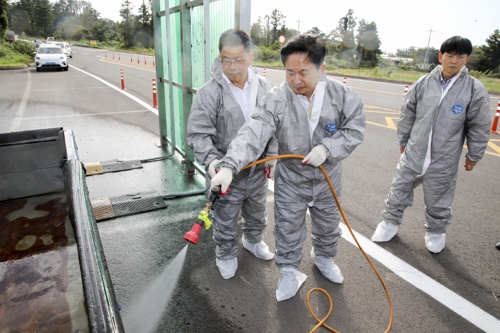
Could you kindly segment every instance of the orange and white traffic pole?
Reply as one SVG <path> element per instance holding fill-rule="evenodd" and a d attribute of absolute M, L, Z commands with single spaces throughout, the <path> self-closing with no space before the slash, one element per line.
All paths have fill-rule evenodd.
<path fill-rule="evenodd" d="M 154 77 L 152 80 L 153 97 L 153 108 L 157 108 L 158 107 L 157 96 L 156 80 Z"/>
<path fill-rule="evenodd" d="M 345 76 L 343 79 L 343 84 L 346 84 L 346 80 L 347 80 Z"/>
<path fill-rule="evenodd" d="M 409 86 L 407 85 L 406 84 L 404 91 L 404 95 L 406 95 L 407 94 L 409 90 Z"/>
<path fill-rule="evenodd" d="M 125 89 L 124 80 L 123 70 L 121 69 L 120 68 L 121 82 L 121 89 L 123 90 Z"/>
<path fill-rule="evenodd" d="M 263 75 L 265 78 L 266 74 L 266 70 L 267 69 L 263 68 Z"/>
<path fill-rule="evenodd" d="M 140 64 L 139 55 L 138 53 L 137 58 L 137 64 Z"/>
<path fill-rule="evenodd" d="M 144 54 L 144 65 L 146 65 L 146 56 Z"/>
<path fill-rule="evenodd" d="M 497 108 L 496 112 L 491 129 L 491 133 L 498 134 L 497 129 L 500 116 L 500 99 L 499 99 Z"/>

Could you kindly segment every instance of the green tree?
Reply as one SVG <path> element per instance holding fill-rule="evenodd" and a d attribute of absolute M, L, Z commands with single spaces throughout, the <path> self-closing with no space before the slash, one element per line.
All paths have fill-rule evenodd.
<path fill-rule="evenodd" d="M 283 19 L 287 18 L 281 12 L 276 9 L 274 9 L 271 14 L 269 21 L 270 26 L 271 24 L 272 30 L 272 39 L 270 44 L 274 43 L 278 38 L 278 26 L 280 26 L 280 24 L 283 28 L 285 24 Z"/>
<path fill-rule="evenodd" d="M 317 35 L 322 39 L 323 39 L 325 42 L 327 38 L 326 34 L 317 27 L 314 27 L 312 28 L 305 33 L 307 33 Z"/>
<path fill-rule="evenodd" d="M 52 35 L 54 30 L 52 8 L 52 6 L 49 0 L 35 0 L 34 7 L 35 13 L 33 17 L 33 21 L 35 28 L 35 33 L 46 37 Z"/>
<path fill-rule="evenodd" d="M 34 0 L 20 0 L 12 4 L 10 10 L 13 12 L 10 16 L 10 20 L 9 25 L 13 30 L 18 32 L 23 31 L 30 35 L 35 34 L 35 26 L 34 19 L 35 15 Z"/>
<path fill-rule="evenodd" d="M 143 0 L 143 4 L 139 7 L 138 14 L 136 17 L 136 27 L 135 42 L 140 44 L 146 48 L 153 48 L 153 33 L 152 10 L 150 6 L 145 5 L 144 0 Z"/>
<path fill-rule="evenodd" d="M 120 15 L 122 19 L 121 23 L 118 25 L 124 47 L 129 48 L 133 47 L 134 43 L 134 37 L 135 29 L 134 25 L 135 18 L 132 12 L 134 7 L 129 0 L 124 0 L 121 6 Z"/>
<path fill-rule="evenodd" d="M 0 0 L 0 39 L 4 40 L 5 34 L 6 30 L 7 32 L 8 26 L 8 17 L 7 13 L 8 9 L 8 5 L 7 0 Z"/>
<path fill-rule="evenodd" d="M 337 54 L 337 58 L 343 60 L 347 66 L 352 67 L 357 67 L 359 63 L 360 58 L 356 49 L 356 43 L 354 34 L 354 30 L 356 26 L 356 17 L 354 17 L 354 11 L 351 9 L 349 9 L 347 15 L 339 19 L 337 28 L 331 33 L 334 41 L 339 41 L 339 50 Z"/>
<path fill-rule="evenodd" d="M 264 32 L 262 24 L 262 19 L 259 15 L 257 22 L 253 23 L 250 29 L 250 36 L 252 40 L 253 44 L 258 45 L 263 43 L 264 39 Z"/>
<path fill-rule="evenodd" d="M 484 54 L 483 47 L 475 46 L 473 46 L 473 48 L 470 60 L 467 63 L 466 67 L 471 70 L 480 70 L 481 66 L 481 62 L 484 58 Z"/>
<path fill-rule="evenodd" d="M 479 70 L 485 72 L 500 73 L 500 30 L 496 29 L 486 40 L 486 45 L 483 45 L 482 48 L 483 54 L 479 63 Z"/>
<path fill-rule="evenodd" d="M 427 66 L 429 66 L 425 69 L 436 67 L 435 66 L 439 64 L 439 61 L 438 56 L 439 50 L 433 47 L 430 47 L 427 53 Z M 414 64 L 418 66 L 418 67 L 422 67 L 424 65 L 425 61 L 425 56 L 427 48 L 425 47 L 423 48 L 417 48 L 411 57 L 413 58 Z"/>
<path fill-rule="evenodd" d="M 382 53 L 380 49 L 381 42 L 378 35 L 376 23 L 375 22 L 367 23 L 363 18 L 358 24 L 358 33 L 356 37 L 357 43 L 357 50 L 361 57 L 360 63 L 362 67 L 376 67 L 378 64 L 378 56 Z"/>

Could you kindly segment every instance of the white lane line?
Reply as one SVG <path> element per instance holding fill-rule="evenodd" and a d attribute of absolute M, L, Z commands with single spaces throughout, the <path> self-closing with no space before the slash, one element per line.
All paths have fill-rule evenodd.
<path fill-rule="evenodd" d="M 500 320 L 491 315 L 446 287 L 397 257 L 357 232 L 353 230 L 358 241 L 367 254 L 395 273 L 399 277 L 430 296 L 474 325 L 486 332 L 490 333 L 499 332 L 500 324 Z M 353 245 L 357 247 L 346 225 L 341 222 L 340 227 L 342 230 L 342 237 Z M 274 193 L 274 181 L 269 180 L 267 188 Z"/>
<path fill-rule="evenodd" d="M 81 87 L 69 88 L 65 88 L 65 90 L 74 90 L 91 89 L 110 89 L 107 87 L 99 86 L 97 87 Z M 52 90 L 56 91 L 60 91 L 62 89 L 58 88 L 49 88 L 47 89 L 35 89 L 31 90 L 31 92 L 44 91 L 52 91 Z"/>
<path fill-rule="evenodd" d="M 23 117 L 30 94 L 31 86 L 31 71 L 29 70 L 28 69 L 27 74 L 28 78 L 24 93 L 15 115 L 12 123 L 9 129 L 9 132 L 13 132 L 18 130 Z"/>
<path fill-rule="evenodd" d="M 138 113 L 142 113 L 149 112 L 149 110 L 136 110 L 134 111 L 124 111 L 110 112 L 90 113 L 85 114 L 67 115 L 51 116 L 31 117 L 24 118 L 23 120 L 37 120 L 44 119 L 59 118 L 74 117 L 95 116 L 112 115 L 123 114 Z"/>
<path fill-rule="evenodd" d="M 157 115 L 158 115 L 158 110 L 155 109 L 150 106 L 149 105 L 138 98 L 132 95 L 125 91 L 121 90 L 121 89 L 94 75 L 75 67 L 75 66 L 71 65 L 69 66 L 73 68 L 96 79 L 112 88 L 130 98 L 138 103 L 146 109 L 152 112 Z"/>
<path fill-rule="evenodd" d="M 80 53 L 83 55 L 88 55 L 90 54 L 84 53 Z"/>

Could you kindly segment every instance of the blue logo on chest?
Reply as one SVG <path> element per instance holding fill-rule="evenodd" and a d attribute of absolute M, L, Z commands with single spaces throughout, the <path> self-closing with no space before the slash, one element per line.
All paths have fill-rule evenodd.
<path fill-rule="evenodd" d="M 464 107 L 460 104 L 455 104 L 452 108 L 452 112 L 457 115 L 462 113 L 464 111 Z"/>
<path fill-rule="evenodd" d="M 332 134 L 333 133 L 336 131 L 336 123 L 334 122 L 332 123 L 330 123 L 325 126 L 326 131 Z"/>

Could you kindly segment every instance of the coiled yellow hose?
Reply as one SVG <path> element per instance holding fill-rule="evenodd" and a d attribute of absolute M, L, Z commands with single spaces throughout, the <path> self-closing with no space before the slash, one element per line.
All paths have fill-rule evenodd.
<path fill-rule="evenodd" d="M 324 323 L 329 317 L 333 309 L 333 302 L 328 292 L 321 288 L 312 288 L 307 295 L 307 302 L 308 308 L 313 317 L 319 322 L 310 332 L 311 333 L 316 331 L 319 327 L 323 326 L 332 332 L 341 333 L 337 331 Z M 390 317 L 388 326 L 385 333 L 387 333 L 391 330 L 393 321 L 393 309 L 391 296 L 387 287 L 381 276 L 368 256 L 362 248 L 354 234 L 341 206 L 332 183 L 324 167 L 320 165 L 319 168 L 325 176 L 340 212 L 342 217 L 358 247 L 368 262 L 380 281 L 385 291 L 388 300 L 390 311 Z M 330 304 L 330 308 L 326 316 L 320 320 L 314 313 L 310 304 L 310 295 L 315 291 L 319 291 L 323 293 L 328 297 Z M 268 157 L 251 163 L 240 170 L 242 171 L 255 165 L 263 163 L 271 160 L 289 158 L 295 158 L 303 160 L 305 156 L 294 154 L 284 154 L 282 155 Z"/>

